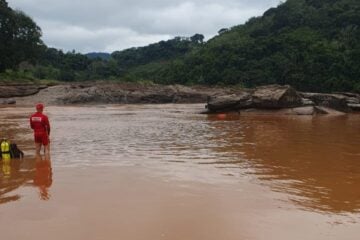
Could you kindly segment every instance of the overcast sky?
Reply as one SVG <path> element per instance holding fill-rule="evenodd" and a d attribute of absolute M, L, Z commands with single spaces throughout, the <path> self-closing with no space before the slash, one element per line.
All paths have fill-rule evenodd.
<path fill-rule="evenodd" d="M 84 53 L 96 51 L 111 52 L 132 47 L 143 46 L 163 40 L 167 40 L 176 36 L 191 36 L 197 33 L 201 33 L 208 39 L 217 34 L 218 30 L 243 23 L 251 17 L 260 15 L 270 7 L 275 7 L 279 4 L 280 0 L 191 0 L 187 1 L 173 0 L 8 0 L 9 7 L 21 10 L 34 19 L 42 29 L 44 42 L 50 47 L 54 47 L 65 51 L 74 50 Z"/>

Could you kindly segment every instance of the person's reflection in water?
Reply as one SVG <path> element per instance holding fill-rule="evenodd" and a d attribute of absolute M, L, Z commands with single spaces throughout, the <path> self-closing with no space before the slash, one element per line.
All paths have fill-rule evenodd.
<path fill-rule="evenodd" d="M 13 160 L 9 157 L 3 155 L 2 153 L 2 158 L 0 161 L 1 165 L 0 180 L 0 205 L 6 203 L 19 200 L 20 199 L 20 195 L 12 193 L 15 190 L 20 186 L 23 185 L 27 178 L 27 174 L 26 172 L 20 173 L 20 168 L 21 162 L 17 160 Z"/>
<path fill-rule="evenodd" d="M 49 188 L 51 187 L 52 183 L 52 174 L 51 161 L 49 157 L 45 157 L 43 158 L 39 155 L 37 155 L 36 158 L 35 170 L 34 177 L 34 185 L 38 187 L 39 191 L 40 199 L 45 200 L 49 200 L 50 198 Z"/>
<path fill-rule="evenodd" d="M 11 163 L 10 158 L 4 158 L 2 161 L 3 165 L 2 163 L 2 169 L 4 178 L 10 178 L 11 174 Z"/>

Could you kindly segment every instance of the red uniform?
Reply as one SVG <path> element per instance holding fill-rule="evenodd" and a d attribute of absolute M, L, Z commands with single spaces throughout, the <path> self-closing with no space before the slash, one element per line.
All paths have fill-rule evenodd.
<path fill-rule="evenodd" d="M 50 124 L 47 116 L 39 112 L 37 112 L 30 116 L 30 125 L 31 127 L 34 131 L 34 139 L 36 143 L 40 143 L 44 145 L 45 146 L 49 144 Z"/>

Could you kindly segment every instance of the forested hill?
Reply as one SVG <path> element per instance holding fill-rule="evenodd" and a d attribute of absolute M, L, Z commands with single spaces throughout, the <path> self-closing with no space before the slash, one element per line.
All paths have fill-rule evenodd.
<path fill-rule="evenodd" d="M 200 34 L 196 34 L 189 38 L 185 37 L 176 37 L 167 41 L 161 41 L 157 43 L 151 44 L 145 47 L 132 48 L 121 51 L 116 51 L 112 53 L 112 57 L 124 68 L 127 69 L 135 66 L 142 65 L 153 62 L 162 61 L 167 61 L 175 58 L 180 57 L 194 49 L 203 43 L 204 36 Z"/>
<path fill-rule="evenodd" d="M 109 53 L 101 52 L 92 52 L 85 54 L 88 58 L 92 59 L 96 59 L 99 58 L 104 60 L 108 60 L 112 57 L 111 56 Z"/>
<path fill-rule="evenodd" d="M 166 84 L 175 84 L 238 85 L 248 87 L 274 83 L 289 84 L 300 90 L 321 92 L 328 91 L 360 91 L 360 0 L 289 0 L 265 12 L 262 16 L 249 19 L 245 24 L 220 30 L 218 35 L 206 42 L 200 33 L 187 38 L 179 37 L 142 47 L 128 49 L 114 52 L 105 59 L 98 54 L 87 56 L 74 51 L 65 53 L 60 50 L 46 47 L 41 40 L 41 29 L 23 12 L 11 10 L 5 0 L 0 0 L 0 73 L 0 79 L 10 71 L 23 72 L 30 78 L 70 81 L 105 79 L 113 79 L 131 81 L 147 81 Z"/>
<path fill-rule="evenodd" d="M 258 85 L 275 83 L 290 84 L 301 90 L 314 91 L 360 91 L 360 0 L 289 0 L 288 1 L 266 11 L 263 16 L 250 19 L 246 24 L 233 27 L 229 29 L 222 29 L 217 36 L 207 42 L 202 48 L 192 52 L 183 59 L 174 61 L 158 71 L 152 72 L 149 78 L 165 82 L 177 82 L 197 84 L 207 84 L 242 85 L 250 87 Z M 148 72 L 139 70 L 138 75 L 145 77 Z"/>
<path fill-rule="evenodd" d="M 142 81 L 145 79 L 133 79 L 129 73 L 131 68 L 150 63 L 163 63 L 175 58 L 180 57 L 203 44 L 204 35 L 196 34 L 190 37 L 179 37 L 142 47 L 132 48 L 120 51 L 116 51 L 111 54 L 105 53 L 94 53 L 82 54 L 78 53 L 74 50 L 70 52 L 65 53 L 61 50 L 53 48 L 48 48 L 41 40 L 42 33 L 40 27 L 28 16 L 24 13 L 18 10 L 13 10 L 9 5 L 6 0 L 0 0 L 0 82 L 6 82 L 43 79 L 47 80 L 76 81 L 105 79 L 133 81 Z"/>

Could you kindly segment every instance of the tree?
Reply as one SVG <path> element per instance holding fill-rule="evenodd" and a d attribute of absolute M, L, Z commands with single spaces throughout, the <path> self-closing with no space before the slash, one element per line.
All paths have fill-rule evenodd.
<path fill-rule="evenodd" d="M 229 31 L 229 29 L 227 28 L 223 28 L 219 30 L 218 33 L 220 35 L 224 33 Z"/>
<path fill-rule="evenodd" d="M 190 40 L 194 43 L 203 43 L 204 37 L 204 35 L 200 34 L 196 33 L 198 34 L 196 34 L 191 37 L 190 36 Z"/>
<path fill-rule="evenodd" d="M 21 11 L 15 11 L 10 8 L 5 0 L 0 0 L 0 72 L 1 72 L 8 68 L 12 69 L 16 69 L 19 63 L 23 61 L 33 62 L 37 61 L 37 57 L 43 49 L 44 45 L 40 38 L 42 34 L 41 30 L 31 18 Z"/>

